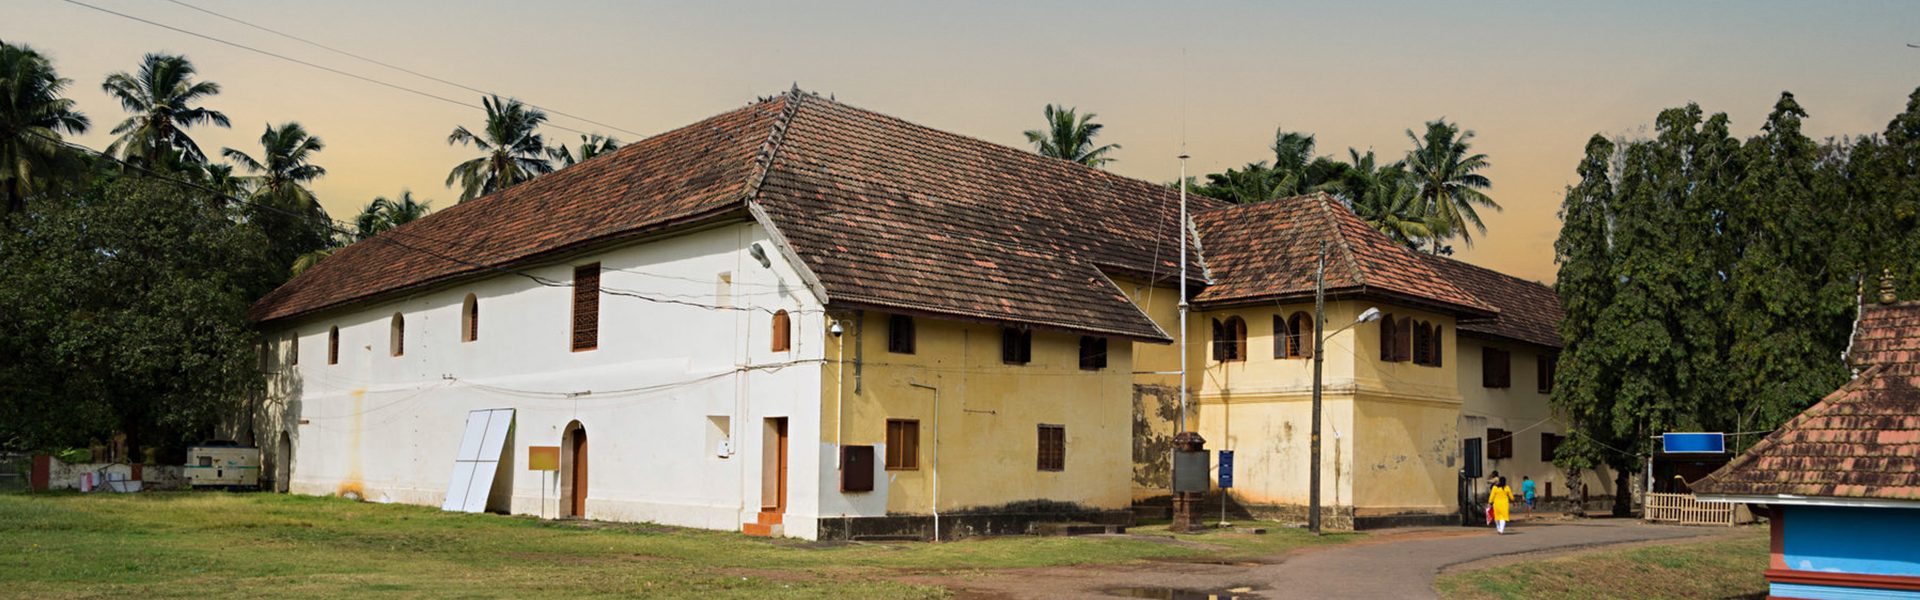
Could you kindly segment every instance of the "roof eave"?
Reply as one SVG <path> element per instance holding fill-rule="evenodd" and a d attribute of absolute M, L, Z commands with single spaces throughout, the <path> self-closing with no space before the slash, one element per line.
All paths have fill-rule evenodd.
<path fill-rule="evenodd" d="M 1920 499 L 1876 498 L 1854 497 L 1810 496 L 1787 494 L 1722 494 L 1704 493 L 1696 491 L 1695 498 L 1704 502 L 1834 507 L 1867 508 L 1920 509 Z"/>

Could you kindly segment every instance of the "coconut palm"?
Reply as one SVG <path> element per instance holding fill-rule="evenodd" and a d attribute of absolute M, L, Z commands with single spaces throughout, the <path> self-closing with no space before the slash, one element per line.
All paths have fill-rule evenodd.
<path fill-rule="evenodd" d="M 186 133 L 186 128 L 204 124 L 228 127 L 229 121 L 223 113 L 195 105 L 206 98 L 219 93 L 221 87 L 215 82 L 193 81 L 196 70 L 184 56 L 150 53 L 145 56 L 138 73 L 119 72 L 108 76 L 102 85 L 103 90 L 120 102 L 132 115 L 110 131 L 120 136 L 107 150 L 130 161 L 148 165 L 165 165 L 177 161 L 204 163 L 207 157 Z"/>
<path fill-rule="evenodd" d="M 1372 150 L 1363 155 L 1356 150 L 1349 149 L 1350 158 L 1339 179 L 1329 184 L 1327 189 L 1341 199 L 1364 221 L 1393 240 L 1410 248 L 1419 248 L 1423 240 L 1432 236 L 1432 224 L 1419 197 L 1416 182 L 1407 172 L 1402 161 L 1380 167 Z"/>
<path fill-rule="evenodd" d="M 1075 108 L 1067 107 L 1059 108 L 1049 103 L 1043 112 L 1048 128 L 1041 130 L 1029 130 L 1023 133 L 1041 155 L 1068 160 L 1089 166 L 1100 167 L 1115 160 L 1107 156 L 1109 152 L 1120 149 L 1118 144 L 1096 146 L 1094 139 L 1100 132 L 1104 125 L 1091 122 L 1097 115 L 1091 112 L 1077 117 Z"/>
<path fill-rule="evenodd" d="M 620 144 L 617 139 L 599 134 L 582 134 L 577 153 L 564 145 L 556 146 L 548 149 L 548 156 L 562 168 L 586 161 L 597 156 L 609 153 L 619 148 Z"/>
<path fill-rule="evenodd" d="M 458 183 L 462 191 L 459 201 L 463 201 L 495 192 L 552 171 L 548 162 L 544 140 L 536 129 L 548 119 L 544 112 L 529 107 L 516 100 L 492 96 L 482 99 L 487 119 L 480 135 L 462 126 L 456 127 L 448 137 L 449 145 L 470 145 L 483 152 L 482 156 L 458 164 L 450 172 L 445 184 L 451 187 Z"/>
<path fill-rule="evenodd" d="M 377 197 L 364 207 L 355 220 L 355 241 L 368 239 L 380 233 L 418 219 L 426 215 L 430 209 L 430 201 L 417 201 L 408 190 L 404 190 L 394 199 Z"/>
<path fill-rule="evenodd" d="M 1484 235 L 1486 228 L 1478 212 L 1481 207 L 1499 211 L 1501 207 L 1482 191 L 1491 187 L 1491 181 L 1479 171 L 1490 167 L 1486 155 L 1471 153 L 1472 131 L 1461 131 L 1458 126 L 1440 119 L 1427 123 L 1424 137 L 1409 130 L 1405 132 L 1414 145 L 1406 161 L 1408 171 L 1417 181 L 1418 195 L 1432 219 L 1431 251 L 1438 252 L 1443 242 L 1456 236 L 1471 247 L 1473 240 L 1468 225 Z"/>
<path fill-rule="evenodd" d="M 318 204 L 317 198 L 306 185 L 326 173 L 325 169 L 311 162 L 315 154 L 324 149 L 324 143 L 320 138 L 310 135 L 298 122 L 288 122 L 278 127 L 267 125 L 260 139 L 263 152 L 259 160 L 238 149 L 224 148 L 221 155 L 253 175 L 246 178 L 255 200 L 283 210 L 302 212 L 324 216 L 325 212 Z"/>
<path fill-rule="evenodd" d="M 1273 179 L 1273 196 L 1277 198 L 1301 195 L 1321 190 L 1341 176 L 1343 164 L 1326 157 L 1314 155 L 1316 143 L 1314 135 L 1277 129 L 1274 143 L 1271 147 L 1275 155 Z"/>
<path fill-rule="evenodd" d="M 59 77 L 49 61 L 31 47 L 0 42 L 0 193 L 5 196 L 7 211 L 11 213 L 23 210 L 27 196 L 46 188 L 54 173 L 77 162 L 77 157 L 64 146 L 62 134 L 83 134 L 90 125 L 88 118 L 74 110 L 75 102 L 60 95 L 71 80 Z"/>

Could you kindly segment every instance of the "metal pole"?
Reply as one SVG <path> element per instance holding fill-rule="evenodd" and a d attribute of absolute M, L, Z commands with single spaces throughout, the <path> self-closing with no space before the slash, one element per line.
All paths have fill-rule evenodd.
<path fill-rule="evenodd" d="M 1315 290 L 1315 318 L 1314 325 L 1316 342 L 1313 348 L 1313 366 L 1311 408 L 1311 419 L 1310 484 L 1308 526 L 1309 531 L 1317 535 L 1321 532 L 1321 461 L 1322 451 L 1321 432 L 1322 410 L 1322 373 L 1324 358 L 1324 326 L 1326 322 L 1324 314 L 1324 270 L 1328 245 L 1322 241 L 1316 267 Z"/>
<path fill-rule="evenodd" d="M 1187 174 L 1186 169 L 1189 156 L 1184 153 L 1178 157 L 1181 161 L 1180 179 L 1179 220 L 1177 224 L 1180 234 L 1180 251 L 1178 279 L 1178 310 L 1180 343 L 1179 414 L 1179 422 L 1176 428 L 1176 434 L 1185 432 L 1187 423 L 1187 380 L 1188 362 L 1187 331 L 1188 323 L 1187 274 L 1188 263 L 1187 250 L 1188 233 L 1187 222 Z"/>

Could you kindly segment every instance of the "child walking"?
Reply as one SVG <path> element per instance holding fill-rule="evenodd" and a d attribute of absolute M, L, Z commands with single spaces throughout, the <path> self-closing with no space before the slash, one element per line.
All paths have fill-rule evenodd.
<path fill-rule="evenodd" d="M 1530 520 L 1535 509 L 1536 499 L 1536 483 L 1528 476 L 1523 476 L 1523 480 L 1521 486 L 1521 495 L 1525 504 Z"/>

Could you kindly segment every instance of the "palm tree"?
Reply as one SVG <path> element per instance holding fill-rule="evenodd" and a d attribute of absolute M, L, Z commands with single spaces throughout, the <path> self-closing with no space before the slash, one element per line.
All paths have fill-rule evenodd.
<path fill-rule="evenodd" d="M 365 240 L 385 231 L 416 220 L 426 215 L 430 209 L 430 201 L 416 201 L 409 190 L 404 190 L 393 200 L 383 197 L 377 197 L 372 201 L 356 216 L 354 241 Z"/>
<path fill-rule="evenodd" d="M 547 150 L 549 156 L 563 168 L 591 159 L 597 156 L 609 153 L 619 148 L 620 144 L 617 139 L 599 134 L 582 134 L 577 154 L 564 145 L 552 147 Z"/>
<path fill-rule="evenodd" d="M 536 130 L 548 119 L 544 112 L 530 108 L 518 101 L 491 96 L 483 99 L 486 121 L 481 135 L 477 135 L 463 126 L 457 126 L 447 138 L 450 145 L 471 145 L 483 152 L 482 156 L 458 164 L 450 172 L 445 184 L 452 188 L 458 181 L 462 190 L 460 202 L 498 191 L 552 171 L 543 138 Z"/>
<path fill-rule="evenodd" d="M 1350 160 L 1343 170 L 1340 178 L 1327 186 L 1328 190 L 1344 202 L 1364 221 L 1393 240 L 1410 248 L 1418 249 L 1424 240 L 1432 236 L 1432 223 L 1418 195 L 1418 187 L 1401 161 L 1380 167 L 1372 150 L 1362 156 L 1357 150 L 1349 149 Z"/>
<path fill-rule="evenodd" d="M 1314 135 L 1297 132 L 1288 132 L 1282 128 L 1276 130 L 1275 141 L 1271 148 L 1275 154 L 1273 192 L 1273 198 L 1295 196 L 1318 191 L 1339 178 L 1343 168 L 1343 164 L 1323 156 L 1314 156 L 1316 142 Z"/>
<path fill-rule="evenodd" d="M 227 117 L 220 112 L 194 105 L 200 100 L 219 93 L 221 87 L 215 82 L 194 82 L 196 70 L 184 56 L 151 53 L 146 55 L 137 74 L 122 72 L 109 75 L 102 85 L 103 90 L 116 99 L 133 115 L 115 127 L 111 132 L 121 136 L 107 150 L 131 161 L 151 165 L 165 165 L 178 161 L 205 163 L 207 157 L 185 132 L 185 128 L 208 123 L 224 127 L 230 126 Z"/>
<path fill-rule="evenodd" d="M 43 189 L 50 182 L 49 175 L 77 159 L 62 143 L 62 133 L 83 134 L 90 125 L 89 119 L 74 109 L 75 101 L 61 96 L 61 92 L 72 80 L 59 77 L 48 60 L 28 46 L 10 44 L 0 41 L 0 193 L 4 193 L 8 214 L 24 209 L 26 197 Z"/>
<path fill-rule="evenodd" d="M 1487 230 L 1478 212 L 1478 208 L 1490 208 L 1498 212 L 1501 207 L 1482 191 L 1491 187 L 1490 179 L 1478 172 L 1489 167 L 1486 155 L 1470 153 L 1470 140 L 1475 136 L 1472 131 L 1461 131 L 1457 126 L 1440 119 L 1427 123 L 1425 136 L 1416 135 L 1411 129 L 1405 132 L 1414 145 L 1406 160 L 1408 172 L 1417 180 L 1418 196 L 1432 218 L 1433 234 L 1430 238 L 1433 252 L 1439 252 L 1443 241 L 1458 236 L 1470 247 L 1473 241 L 1467 225 L 1471 224 L 1483 236 Z"/>
<path fill-rule="evenodd" d="M 269 124 L 260 138 L 263 151 L 261 158 L 257 159 L 240 150 L 229 148 L 222 149 L 222 155 L 253 175 L 246 178 L 255 199 L 280 209 L 320 215 L 324 218 L 325 213 L 307 184 L 326 173 L 325 169 L 311 162 L 314 155 L 325 148 L 321 138 L 310 135 L 298 122 L 288 122 L 277 128 Z"/>
<path fill-rule="evenodd" d="M 1100 167 L 1115 160 L 1107 156 L 1110 151 L 1121 149 L 1118 144 L 1096 146 L 1094 139 L 1100 132 L 1104 125 L 1091 122 L 1097 115 L 1091 112 L 1077 117 L 1075 108 L 1057 108 L 1051 104 L 1047 104 L 1043 113 L 1047 122 L 1047 128 L 1043 130 L 1029 130 L 1024 133 L 1029 142 L 1034 144 L 1038 154 L 1071 161 L 1093 167 Z"/>

